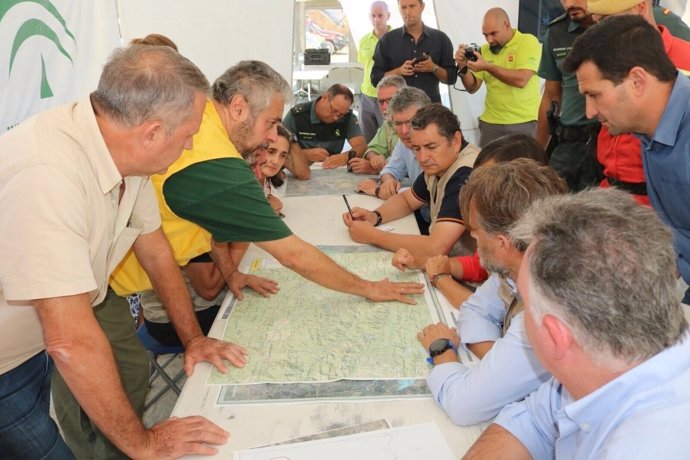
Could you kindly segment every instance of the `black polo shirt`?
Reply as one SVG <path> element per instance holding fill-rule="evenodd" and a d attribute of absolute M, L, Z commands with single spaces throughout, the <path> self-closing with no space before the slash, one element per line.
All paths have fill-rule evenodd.
<path fill-rule="evenodd" d="M 453 47 L 452 43 L 446 34 L 439 30 L 425 26 L 419 40 L 416 44 L 414 38 L 406 32 L 404 26 L 388 32 L 378 41 L 373 58 L 374 63 L 371 75 L 372 83 L 375 87 L 383 77 L 385 73 L 402 65 L 405 61 L 419 57 L 425 53 L 430 55 L 434 63 L 445 69 L 448 75 L 448 85 L 453 85 L 457 79 Z M 434 73 L 428 72 L 423 72 L 404 77 L 408 85 L 423 90 L 430 98 L 432 102 L 441 102 L 439 87 L 440 81 Z"/>
<path fill-rule="evenodd" d="M 297 135 L 299 145 L 303 148 L 325 148 L 331 155 L 342 153 L 345 140 L 362 135 L 357 117 L 350 109 L 346 115 L 334 123 L 323 123 L 316 114 L 315 105 L 322 96 L 316 100 L 296 105 L 284 116 L 283 125 Z"/>

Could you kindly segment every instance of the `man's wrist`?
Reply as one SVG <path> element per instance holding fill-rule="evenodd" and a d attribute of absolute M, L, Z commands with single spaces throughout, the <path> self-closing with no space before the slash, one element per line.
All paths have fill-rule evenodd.
<path fill-rule="evenodd" d="M 376 221 L 374 225 L 375 227 L 379 226 L 382 222 L 382 217 L 381 213 L 377 210 L 374 210 L 373 212 L 376 216 Z"/>
<path fill-rule="evenodd" d="M 452 275 L 448 272 L 440 272 L 429 276 L 430 277 L 430 281 L 432 285 L 432 286 L 436 287 L 439 280 L 445 277 L 449 277 Z"/>

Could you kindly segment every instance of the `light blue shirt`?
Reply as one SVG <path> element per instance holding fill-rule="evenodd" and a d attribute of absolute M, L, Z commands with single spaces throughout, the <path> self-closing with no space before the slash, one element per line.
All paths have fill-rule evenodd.
<path fill-rule="evenodd" d="M 522 311 L 513 318 L 505 336 L 501 337 L 502 324 L 506 313 L 505 304 L 498 295 L 500 282 L 499 275 L 492 274 L 462 306 L 456 326 L 462 343 L 475 343 L 485 341 L 495 341 L 494 345 L 479 363 L 471 368 L 460 363 L 445 363 L 435 366 L 427 378 L 427 384 L 438 404 L 456 425 L 468 425 L 486 421 L 497 415 L 505 405 L 522 399 L 551 377 L 549 373 L 543 368 L 535 356 L 526 336 Z M 514 289 L 515 283 L 508 281 Z"/>
<path fill-rule="evenodd" d="M 381 175 L 388 173 L 392 175 L 400 182 L 408 176 L 412 182 L 423 172 L 416 158 L 414 151 L 405 146 L 402 141 L 398 141 L 386 165 L 382 170 L 380 174 Z"/>
<path fill-rule="evenodd" d="M 690 336 L 686 333 L 682 342 L 663 351 L 583 398 L 576 401 L 554 377 L 523 401 L 507 406 L 495 421 L 517 437 L 535 459 L 637 459 L 684 460 L 690 457 Z"/>
<path fill-rule="evenodd" d="M 677 256 L 677 266 L 685 282 L 690 284 L 690 80 L 679 72 L 669 100 L 653 137 L 640 136 L 643 149 L 643 162 L 648 194 L 652 205 L 661 219 L 674 230 L 674 246 Z"/>

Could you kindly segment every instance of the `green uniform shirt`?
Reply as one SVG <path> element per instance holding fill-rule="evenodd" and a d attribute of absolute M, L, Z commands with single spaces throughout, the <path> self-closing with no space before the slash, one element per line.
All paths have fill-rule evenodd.
<path fill-rule="evenodd" d="M 166 180 L 163 189 L 163 194 L 168 205 L 175 214 L 204 228 L 219 242 L 256 242 L 277 240 L 292 235 L 291 231 L 269 204 L 259 183 L 247 163 L 241 158 L 222 158 L 193 164 L 176 173 Z"/>
<path fill-rule="evenodd" d="M 579 92 L 577 79 L 575 73 L 564 73 L 562 69 L 563 62 L 572 48 L 574 40 L 586 30 L 571 20 L 568 15 L 564 14 L 550 23 L 544 38 L 540 65 L 539 66 L 538 75 L 546 80 L 555 81 L 560 81 L 562 86 L 561 114 L 560 123 L 565 126 L 582 126 L 596 122 L 596 120 L 588 120 L 585 114 L 585 98 Z"/>
<path fill-rule="evenodd" d="M 342 153 L 345 140 L 362 135 L 357 116 L 350 110 L 344 116 L 334 123 L 323 123 L 316 114 L 315 106 L 321 95 L 317 100 L 296 105 L 285 116 L 282 124 L 297 136 L 300 147 L 305 148 L 325 148 L 331 155 Z"/>
<path fill-rule="evenodd" d="M 506 125 L 523 123 L 536 120 L 541 99 L 539 79 L 535 74 L 523 89 L 506 84 L 486 71 L 481 71 L 474 74 L 477 78 L 483 80 L 486 85 L 485 109 L 480 119 L 487 123 Z M 514 35 L 497 54 L 493 54 L 489 49 L 488 43 L 481 47 L 482 57 L 488 62 L 503 68 L 514 70 L 526 69 L 536 72 L 539 65 L 541 46 L 535 36 L 514 30 Z"/>

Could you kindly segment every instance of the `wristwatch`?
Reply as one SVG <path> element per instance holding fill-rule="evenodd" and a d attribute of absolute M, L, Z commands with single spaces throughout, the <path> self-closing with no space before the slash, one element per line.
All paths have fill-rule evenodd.
<path fill-rule="evenodd" d="M 440 338 L 435 340 L 430 344 L 429 349 L 429 358 L 433 364 L 433 358 L 440 355 L 444 353 L 450 349 L 455 350 L 456 348 L 450 340 L 446 338 Z"/>
<path fill-rule="evenodd" d="M 290 143 L 296 143 L 298 142 L 298 138 L 296 134 L 294 133 L 292 133 L 289 139 Z"/>

